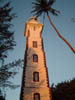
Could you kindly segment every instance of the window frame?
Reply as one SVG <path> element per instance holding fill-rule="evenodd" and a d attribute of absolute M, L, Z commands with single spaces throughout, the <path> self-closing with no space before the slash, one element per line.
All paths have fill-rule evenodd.
<path fill-rule="evenodd" d="M 34 82 L 38 82 L 39 81 L 39 72 L 35 72 L 33 73 L 33 80 Z M 37 76 L 36 76 L 37 73 Z M 36 78 L 37 77 L 37 78 Z"/>
<path fill-rule="evenodd" d="M 37 54 L 33 54 L 33 62 L 38 62 L 38 55 Z"/>
<path fill-rule="evenodd" d="M 36 48 L 37 48 L 37 41 L 33 41 L 33 47 Z"/>
<path fill-rule="evenodd" d="M 36 96 L 35 98 L 36 94 L 38 96 L 38 100 L 40 100 L 40 93 L 34 93 L 34 100 L 36 100 Z"/>

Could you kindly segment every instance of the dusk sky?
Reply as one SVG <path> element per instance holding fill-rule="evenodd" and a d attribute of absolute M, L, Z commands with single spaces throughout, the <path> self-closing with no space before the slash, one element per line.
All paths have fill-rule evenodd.
<path fill-rule="evenodd" d="M 63 41 L 58 37 L 56 33 L 52 27 L 49 23 L 47 16 L 46 15 L 44 23 L 44 27 L 42 35 L 43 37 L 44 47 L 46 59 L 46 63 L 48 68 L 48 71 L 50 86 L 53 82 L 56 86 L 56 84 L 66 80 L 71 80 L 74 76 L 75 78 L 75 55 Z M 17 59 L 21 58 L 22 59 L 24 58 L 25 46 L 25 39 L 24 34 L 25 24 L 29 19 L 32 15 L 30 12 L 31 12 L 32 6 L 32 2 L 36 0 L 12 0 L 11 5 L 14 8 L 13 11 L 14 12 L 16 13 L 18 17 L 13 20 L 12 22 L 14 26 L 13 29 L 15 32 L 14 36 L 17 43 L 17 45 L 13 51 L 9 53 L 9 55 L 5 63 L 8 63 L 16 60 Z M 51 18 L 53 22 L 61 34 L 62 35 L 69 41 L 74 48 L 75 48 L 75 23 L 72 22 L 72 18 L 75 17 L 75 0 L 56 0 L 56 1 L 52 7 L 53 7 L 61 12 L 59 15 L 60 16 L 54 16 L 50 13 Z M 20 94 L 20 88 L 19 88 L 15 90 L 8 89 L 7 92 L 7 100 L 19 100 Z M 22 70 L 21 68 L 20 72 L 14 80 L 11 80 L 15 85 L 16 83 L 20 85 L 21 83 L 22 74 Z M 42 17 L 42 15 L 39 19 L 41 23 L 43 22 Z M 7 1 L 9 0 L 5 0 Z"/>

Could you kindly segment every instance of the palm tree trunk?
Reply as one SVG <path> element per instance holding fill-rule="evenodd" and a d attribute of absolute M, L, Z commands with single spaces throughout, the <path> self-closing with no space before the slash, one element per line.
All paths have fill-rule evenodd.
<path fill-rule="evenodd" d="M 75 50 L 67 40 L 61 35 L 55 26 L 52 22 L 50 17 L 47 11 L 47 15 L 50 23 L 56 32 L 59 37 L 60 38 L 65 42 L 72 51 L 75 55 Z"/>

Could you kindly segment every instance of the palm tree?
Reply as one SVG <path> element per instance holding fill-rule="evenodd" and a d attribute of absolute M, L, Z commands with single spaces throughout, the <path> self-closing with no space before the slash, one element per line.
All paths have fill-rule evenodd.
<path fill-rule="evenodd" d="M 42 15 L 44 13 L 45 15 L 45 12 L 48 18 L 50 23 L 56 32 L 59 38 L 61 38 L 68 46 L 72 51 L 75 55 L 75 50 L 67 40 L 60 34 L 58 30 L 52 22 L 52 21 L 49 15 L 49 12 L 53 13 L 52 14 L 57 16 L 60 12 L 58 10 L 54 9 L 51 7 L 55 1 L 56 0 L 37 0 L 31 4 L 33 4 L 32 10 L 33 8 L 32 13 L 34 13 L 35 16 L 38 17 Z"/>

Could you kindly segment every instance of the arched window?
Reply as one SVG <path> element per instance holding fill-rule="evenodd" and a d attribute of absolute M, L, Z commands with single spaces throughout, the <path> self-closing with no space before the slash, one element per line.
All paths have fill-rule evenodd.
<path fill-rule="evenodd" d="M 33 54 L 33 62 L 38 62 L 38 55 L 37 54 Z"/>
<path fill-rule="evenodd" d="M 34 72 L 33 75 L 33 81 L 37 82 L 38 80 L 39 82 L 39 72 Z"/>
<path fill-rule="evenodd" d="M 34 96 L 34 100 L 40 100 L 40 94 L 39 93 L 35 93 Z"/>

